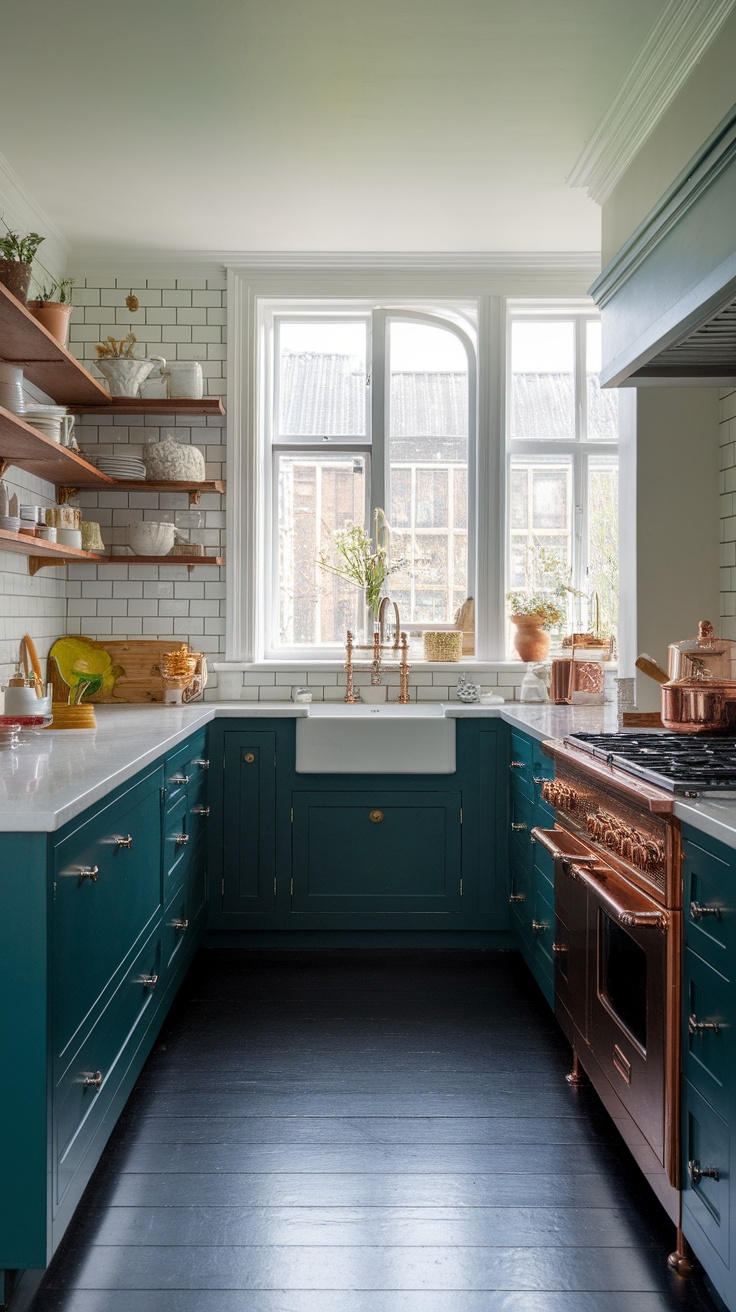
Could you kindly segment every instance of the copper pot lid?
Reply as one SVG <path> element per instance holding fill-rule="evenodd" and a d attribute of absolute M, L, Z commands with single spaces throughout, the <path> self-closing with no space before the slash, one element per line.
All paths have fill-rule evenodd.
<path fill-rule="evenodd" d="M 697 637 L 673 643 L 669 645 L 669 680 L 680 685 L 703 687 L 704 684 L 736 684 L 736 641 L 717 637 L 711 621 L 701 619 Z"/>

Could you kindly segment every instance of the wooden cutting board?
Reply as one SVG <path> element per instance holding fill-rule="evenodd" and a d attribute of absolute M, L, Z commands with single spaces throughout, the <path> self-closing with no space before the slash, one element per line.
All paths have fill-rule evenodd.
<path fill-rule="evenodd" d="M 165 640 L 96 640 L 77 635 L 69 635 L 109 654 L 112 664 L 120 667 L 125 672 L 118 676 L 110 693 L 103 691 L 86 698 L 85 702 L 112 704 L 130 704 L 161 703 L 163 699 L 163 684 L 160 672 L 159 661 L 163 653 L 180 649 L 182 642 L 172 638 Z M 60 675 L 55 660 L 49 659 L 48 679 L 53 684 L 53 700 L 66 702 L 69 690 Z"/>

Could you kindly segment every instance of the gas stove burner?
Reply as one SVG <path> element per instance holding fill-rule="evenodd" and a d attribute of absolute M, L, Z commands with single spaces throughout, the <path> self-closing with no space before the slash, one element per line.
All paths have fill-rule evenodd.
<path fill-rule="evenodd" d="M 672 792 L 694 797 L 704 792 L 736 791 L 736 742 L 734 738 L 713 735 L 699 736 L 696 742 L 688 737 L 674 733 L 648 733 L 580 733 L 569 735 L 565 741 L 609 765 L 641 778 L 650 783 Z"/>

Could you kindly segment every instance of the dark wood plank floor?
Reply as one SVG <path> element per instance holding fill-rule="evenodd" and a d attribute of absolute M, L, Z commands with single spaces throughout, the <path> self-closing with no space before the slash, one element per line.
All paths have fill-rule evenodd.
<path fill-rule="evenodd" d="M 665 1264 L 674 1235 L 590 1089 L 576 1092 L 565 1083 L 570 1051 L 524 968 L 512 954 L 303 954 L 202 953 L 138 1084 L 75 1220 L 33 1303 L 32 1312 L 666 1312 L 713 1312 L 701 1280 L 681 1281 Z"/>

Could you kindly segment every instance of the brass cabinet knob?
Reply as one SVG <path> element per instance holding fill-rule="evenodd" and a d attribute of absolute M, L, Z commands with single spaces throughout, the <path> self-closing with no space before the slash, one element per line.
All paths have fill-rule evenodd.
<path fill-rule="evenodd" d="M 511 829 L 514 831 L 524 831 L 528 830 L 528 824 L 521 822 L 511 822 Z"/>
<path fill-rule="evenodd" d="M 210 765 L 210 760 L 206 758 L 195 758 L 189 763 L 192 765 L 198 766 L 203 769 L 209 769 Z"/>
<path fill-rule="evenodd" d="M 167 781 L 167 783 L 177 785 L 186 785 L 189 781 L 189 776 L 180 772 L 172 776 Z"/>
<path fill-rule="evenodd" d="M 175 844 L 178 846 L 186 846 L 189 841 L 189 835 L 183 832 L 175 835 Z"/>
<path fill-rule="evenodd" d="M 524 903 L 526 899 L 524 894 L 519 894 L 515 893 L 510 895 L 508 899 L 510 903 Z"/>
<path fill-rule="evenodd" d="M 534 933 L 540 933 L 544 931 L 549 930 L 550 926 L 548 922 L 532 919 L 531 923 L 531 927 Z"/>
<path fill-rule="evenodd" d="M 201 804 L 193 807 L 192 812 L 197 815 L 207 818 L 210 816 L 211 810 L 210 806 Z"/>
<path fill-rule="evenodd" d="M 384 818 L 384 814 L 381 810 L 375 809 L 369 812 L 369 820 L 373 823 L 379 823 L 383 821 Z"/>
<path fill-rule="evenodd" d="M 255 760 L 255 754 L 251 752 L 247 752 L 244 756 L 245 763 L 252 764 Z"/>
<path fill-rule="evenodd" d="M 716 1022 L 707 1022 L 699 1021 L 694 1013 L 691 1013 L 688 1018 L 688 1030 L 691 1035 L 695 1035 L 710 1031 L 717 1035 L 720 1034 L 720 1025 Z"/>
<path fill-rule="evenodd" d="M 719 1182 L 720 1174 L 718 1168 L 713 1167 L 701 1168 L 698 1162 L 691 1159 L 688 1163 L 688 1173 L 691 1185 L 695 1186 L 704 1178 L 709 1178 Z"/>
<path fill-rule="evenodd" d="M 80 881 L 88 879 L 92 882 L 98 882 L 99 870 L 99 866 L 96 865 L 92 866 L 84 866 L 80 867 L 78 872 Z"/>
<path fill-rule="evenodd" d="M 119 836 L 115 838 L 115 843 L 116 849 L 124 849 L 131 850 L 133 843 L 132 835 L 128 834 L 125 838 Z"/>
<path fill-rule="evenodd" d="M 690 914 L 692 919 L 697 921 L 706 916 L 713 916 L 719 920 L 721 917 L 721 910 L 719 906 L 704 905 L 697 901 L 691 901 L 690 906 Z"/>
<path fill-rule="evenodd" d="M 143 975 L 140 980 L 141 985 L 146 988 L 155 989 L 158 981 L 158 974 Z"/>
<path fill-rule="evenodd" d="M 173 930 L 179 932 L 183 932 L 187 930 L 189 926 L 189 919 L 176 919 L 171 922 Z"/>
<path fill-rule="evenodd" d="M 101 1086 L 103 1079 L 102 1073 L 99 1070 L 93 1073 L 85 1073 L 82 1077 L 82 1083 L 84 1087 L 89 1087 L 98 1090 Z"/>

